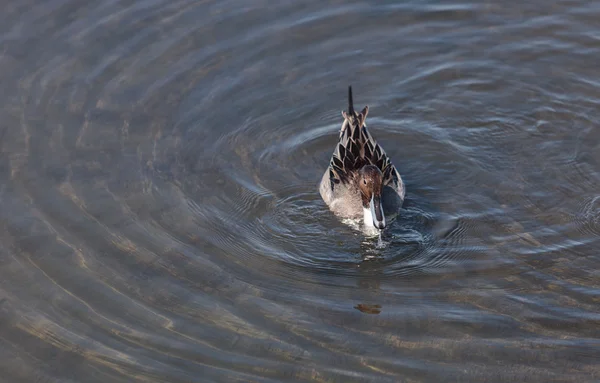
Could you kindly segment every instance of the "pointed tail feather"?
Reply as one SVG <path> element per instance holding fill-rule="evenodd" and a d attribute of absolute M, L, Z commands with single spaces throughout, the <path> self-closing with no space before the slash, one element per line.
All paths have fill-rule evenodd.
<path fill-rule="evenodd" d="M 353 105 L 352 88 L 353 87 L 349 86 L 348 91 L 348 115 L 350 116 L 354 116 L 355 114 L 354 108 Z"/>

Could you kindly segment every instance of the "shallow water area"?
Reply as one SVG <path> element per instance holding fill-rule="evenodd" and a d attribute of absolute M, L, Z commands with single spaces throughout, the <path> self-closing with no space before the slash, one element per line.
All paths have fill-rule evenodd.
<path fill-rule="evenodd" d="M 600 134 L 597 126 L 600 95 L 598 76 L 600 3 L 591 1 L 475 2 L 272 2 L 125 1 L 90 2 L 55 0 L 6 3 L 0 14 L 0 382 L 433 382 L 446 381 L 591 382 L 600 380 L 600 332 Z M 408 195 L 400 215 L 379 236 L 371 237 L 335 218 L 322 202 L 317 187 L 337 140 L 348 85 L 353 85 L 355 106 L 369 105 L 368 128 L 385 149 L 405 181 Z"/>

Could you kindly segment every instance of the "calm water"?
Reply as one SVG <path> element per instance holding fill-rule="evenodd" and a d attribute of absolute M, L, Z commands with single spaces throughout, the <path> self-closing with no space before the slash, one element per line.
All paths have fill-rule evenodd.
<path fill-rule="evenodd" d="M 600 382 L 600 133 L 597 126 L 600 109 L 600 3 L 596 1 L 469 2 L 313 1 L 100 1 L 4 1 L 0 7 L 0 381 L 5 382 L 345 382 L 487 381 Z M 317 185 L 333 150 L 349 83 L 353 85 L 356 105 L 370 105 L 369 128 L 384 146 L 407 182 L 407 199 L 402 215 L 386 232 L 381 245 L 333 217 L 318 195 Z"/>

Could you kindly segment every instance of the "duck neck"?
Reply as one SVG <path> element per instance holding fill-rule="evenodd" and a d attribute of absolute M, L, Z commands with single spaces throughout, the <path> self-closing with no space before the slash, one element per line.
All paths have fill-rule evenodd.
<path fill-rule="evenodd" d="M 363 207 L 364 225 L 367 227 L 374 227 L 372 214 L 370 209 L 368 208 Z"/>

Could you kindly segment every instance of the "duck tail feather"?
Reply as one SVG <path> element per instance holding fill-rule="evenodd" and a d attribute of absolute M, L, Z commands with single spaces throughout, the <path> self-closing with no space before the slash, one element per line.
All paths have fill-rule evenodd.
<path fill-rule="evenodd" d="M 353 104 L 352 88 L 350 85 L 348 88 L 348 115 L 353 116 L 355 115 Z"/>

